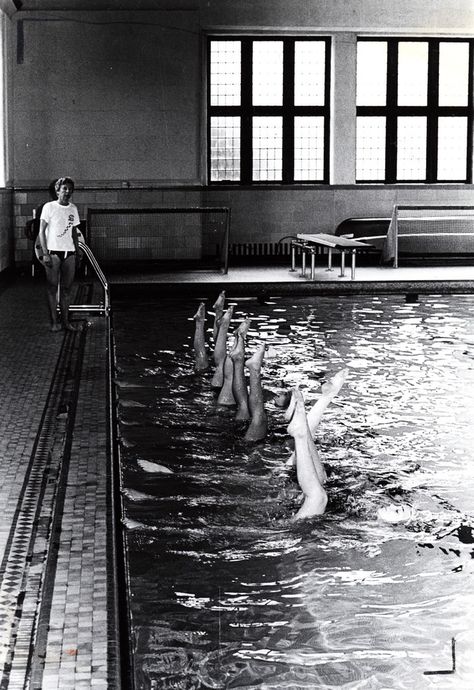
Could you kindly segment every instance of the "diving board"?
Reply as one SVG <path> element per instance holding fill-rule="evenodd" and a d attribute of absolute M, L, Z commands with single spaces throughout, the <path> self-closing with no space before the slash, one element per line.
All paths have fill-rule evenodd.
<path fill-rule="evenodd" d="M 341 252 L 340 277 L 345 277 L 345 258 L 346 252 L 351 252 L 351 279 L 354 280 L 355 276 L 357 250 L 370 248 L 370 244 L 342 236 L 337 236 L 324 233 L 299 233 L 291 244 L 291 271 L 296 271 L 296 252 L 298 248 L 301 253 L 302 266 L 301 273 L 302 277 L 306 277 L 306 255 L 309 254 L 311 259 L 311 280 L 315 279 L 315 265 L 316 247 L 321 246 L 328 248 L 328 263 L 327 270 L 332 271 L 332 254 L 333 248 Z"/>

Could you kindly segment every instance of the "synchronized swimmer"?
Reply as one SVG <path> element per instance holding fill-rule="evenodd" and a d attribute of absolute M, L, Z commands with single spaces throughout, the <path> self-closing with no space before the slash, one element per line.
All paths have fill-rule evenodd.
<path fill-rule="evenodd" d="M 233 333 L 233 343 L 228 347 L 228 336 L 233 313 L 232 305 L 225 310 L 225 292 L 221 291 L 213 307 L 214 311 L 213 338 L 214 342 L 213 358 L 215 367 L 210 386 L 220 391 L 217 400 L 218 405 L 236 406 L 235 420 L 250 422 L 244 437 L 244 441 L 255 442 L 265 438 L 268 428 L 268 419 L 264 404 L 264 396 L 261 378 L 261 372 L 266 350 L 266 343 L 260 343 L 252 355 L 246 359 L 245 347 L 250 321 L 247 317 Z M 313 438 L 325 410 L 341 389 L 348 376 L 348 369 L 343 369 L 323 385 L 319 398 L 307 414 L 302 392 L 297 385 L 290 393 L 284 393 L 277 404 L 287 407 L 284 414 L 288 424 L 287 431 L 294 441 L 294 450 L 287 462 L 287 466 L 295 466 L 297 479 L 303 495 L 302 505 L 293 517 L 297 520 L 323 514 L 326 509 L 328 498 L 324 488 L 326 473 Z M 201 302 L 194 317 L 195 323 L 194 346 L 196 372 L 203 372 L 210 366 L 205 339 L 205 303 Z M 245 373 L 245 368 L 248 372 L 248 389 Z"/>
<path fill-rule="evenodd" d="M 266 437 L 268 429 L 268 417 L 265 408 L 261 371 L 267 349 L 266 342 L 260 342 L 251 356 L 246 356 L 246 344 L 251 319 L 245 318 L 233 332 L 229 333 L 233 316 L 233 306 L 225 307 L 225 292 L 222 290 L 213 306 L 214 311 L 213 336 L 214 349 L 211 356 L 206 340 L 206 309 L 204 301 L 200 303 L 194 316 L 195 326 L 193 345 L 194 351 L 194 368 L 196 373 L 208 372 L 212 359 L 214 367 L 210 386 L 217 392 L 217 405 L 235 408 L 235 420 L 248 423 L 243 439 L 247 442 L 259 442 Z M 301 490 L 301 505 L 290 519 L 297 521 L 325 514 L 328 503 L 328 495 L 326 489 L 326 472 L 314 439 L 324 413 L 346 382 L 349 372 L 348 368 L 342 368 L 322 384 L 320 396 L 307 412 L 303 395 L 298 385 L 289 390 L 284 390 L 275 396 L 274 402 L 277 407 L 284 409 L 283 415 L 287 425 L 287 432 L 293 440 L 294 448 L 285 463 L 285 467 L 295 469 L 297 482 Z M 411 506 L 398 503 L 381 506 L 377 511 L 377 519 L 393 524 L 410 521 L 416 512 Z M 138 464 L 144 472 L 167 473 L 173 472 L 162 465 L 139 459 Z M 139 528 L 141 524 L 128 521 L 128 527 Z M 134 500 L 141 500 L 140 492 L 134 492 Z"/>

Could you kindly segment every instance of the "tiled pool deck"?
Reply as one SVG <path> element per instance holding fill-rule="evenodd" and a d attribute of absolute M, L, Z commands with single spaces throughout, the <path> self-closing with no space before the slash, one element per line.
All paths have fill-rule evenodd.
<path fill-rule="evenodd" d="M 109 318 L 102 316 L 75 317 L 85 326 L 80 333 L 51 333 L 48 328 L 44 285 L 38 281 L 23 279 L 0 286 L 0 455 L 2 478 L 0 485 L 0 689 L 73 690 L 92 688 L 118 690 L 133 687 L 125 678 L 120 650 L 126 648 L 127 633 L 118 634 L 123 617 L 122 592 L 117 576 L 114 489 L 116 484 L 112 438 L 113 412 Z M 284 269 L 234 269 L 226 276 L 208 273 L 161 276 L 145 281 L 139 277 L 128 281 L 110 276 L 112 288 L 126 293 L 131 286 L 151 288 L 151 283 L 170 294 L 178 294 L 180 286 L 197 297 L 202 293 L 214 294 L 225 287 L 229 295 L 262 290 L 273 293 L 306 294 L 344 290 L 358 292 L 451 292 L 474 293 L 474 267 L 455 267 L 451 269 L 403 269 L 383 274 L 375 269 L 358 269 L 358 281 L 338 280 L 336 273 L 331 280 L 305 281 Z"/>
<path fill-rule="evenodd" d="M 36 282 L 17 282 L 0 289 L 0 456 L 3 470 L 0 491 L 1 526 L 0 531 L 0 688 L 36 688 L 70 690 L 84 688 L 120 688 L 119 649 L 116 588 L 113 551 L 110 432 L 109 413 L 109 318 L 95 316 L 82 321 L 84 329 L 77 333 L 52 333 L 48 330 L 44 286 Z"/>

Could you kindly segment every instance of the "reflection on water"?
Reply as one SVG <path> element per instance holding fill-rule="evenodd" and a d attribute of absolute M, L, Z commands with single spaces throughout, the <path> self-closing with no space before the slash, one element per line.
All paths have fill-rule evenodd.
<path fill-rule="evenodd" d="M 216 406 L 217 394 L 210 388 L 211 371 L 195 375 L 192 342 L 197 302 L 163 300 L 159 303 L 118 305 L 114 310 L 124 510 L 129 560 L 136 686 L 140 688 L 342 688 L 347 689 L 422 688 L 474 688 L 474 664 L 470 664 L 472 634 L 474 551 L 473 518 L 474 298 L 428 296 L 408 305 L 402 297 L 273 299 L 262 305 L 250 300 L 233 301 L 235 325 L 248 314 L 252 320 L 247 349 L 251 353 L 262 338 L 272 346 L 262 372 L 270 430 L 264 442 L 249 445 L 242 441 L 246 426 L 233 420 L 233 409 Z M 329 506 L 326 515 L 296 524 L 288 520 L 298 507 L 299 489 L 285 462 L 292 448 L 282 413 L 273 398 L 284 387 L 300 383 L 309 407 L 318 396 L 320 383 L 346 365 L 350 370 L 349 380 L 325 414 L 316 438 L 328 473 Z M 408 524 L 388 525 L 376 520 L 378 507 L 402 502 L 413 507 L 414 517 Z M 454 673 L 432 673 L 453 670 L 452 638 L 457 665 Z M 210 343 L 213 317 L 208 316 L 207 335 Z"/>

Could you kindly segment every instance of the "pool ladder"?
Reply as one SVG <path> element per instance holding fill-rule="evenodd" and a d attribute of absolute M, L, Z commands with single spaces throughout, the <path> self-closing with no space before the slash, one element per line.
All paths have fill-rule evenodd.
<path fill-rule="evenodd" d="M 80 240 L 78 243 L 80 249 L 87 257 L 91 266 L 103 289 L 104 299 L 100 304 L 78 304 L 70 305 L 69 310 L 71 311 L 86 312 L 96 312 L 107 316 L 110 311 L 110 301 L 109 286 L 107 280 L 94 255 L 89 246 Z"/>

